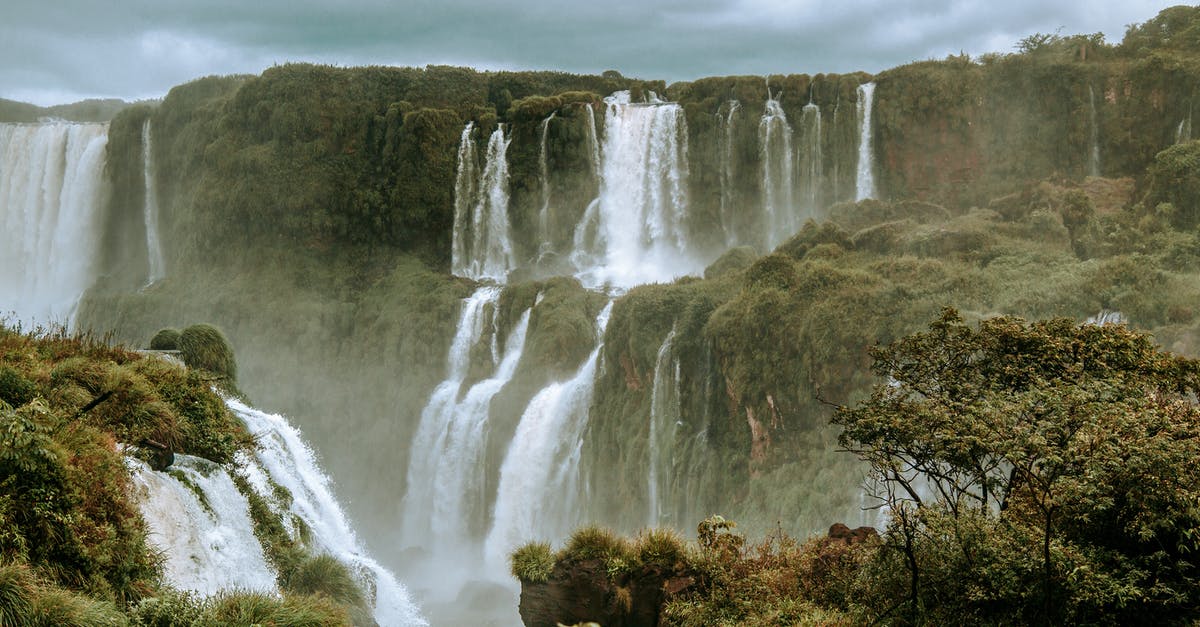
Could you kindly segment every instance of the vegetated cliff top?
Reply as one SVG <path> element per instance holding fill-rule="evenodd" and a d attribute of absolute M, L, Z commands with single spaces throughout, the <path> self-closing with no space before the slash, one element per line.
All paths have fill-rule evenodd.
<path fill-rule="evenodd" d="M 276 624 L 346 625 L 363 616 L 362 596 L 345 567 L 332 558 L 313 556 L 286 537 L 263 539 L 268 548 L 286 554 L 287 560 L 271 552 L 276 567 L 290 577 L 281 583 L 284 597 L 233 591 L 206 600 L 172 589 L 163 579 L 162 558 L 147 541 L 147 527 L 136 504 L 126 456 L 143 457 L 155 465 L 157 451 L 165 450 L 203 457 L 224 465 L 232 464 L 236 452 L 253 448 L 253 441 L 213 387 L 213 374 L 105 343 L 102 338 L 41 329 L 26 333 L 0 324 L 0 530 L 0 590 L 0 622 L 7 625 L 56 624 L 89 625 L 231 624 L 246 620 Z M 256 527 L 272 528 L 266 509 L 254 516 Z"/>

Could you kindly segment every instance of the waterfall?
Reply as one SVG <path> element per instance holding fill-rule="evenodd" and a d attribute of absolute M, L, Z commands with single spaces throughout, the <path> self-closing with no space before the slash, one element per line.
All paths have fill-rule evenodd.
<path fill-rule="evenodd" d="M 57 122 L 41 124 L 0 124 L 0 317 L 15 315 L 15 321 L 29 327 L 37 324 L 60 323 L 70 326 L 80 297 L 95 279 L 102 223 L 102 194 L 108 125 Z"/>
<path fill-rule="evenodd" d="M 721 222 L 727 248 L 739 243 L 734 217 L 736 210 L 734 195 L 735 185 L 735 126 L 736 116 L 740 110 L 740 101 L 731 99 L 727 104 L 726 114 L 722 117 L 718 112 L 718 118 L 720 127 L 718 133 L 718 157 L 720 164 L 720 200 Z"/>
<path fill-rule="evenodd" d="M 509 335 L 502 354 L 493 353 L 495 370 L 491 377 L 475 384 L 460 398 L 460 391 L 468 374 L 471 348 L 482 339 L 487 309 L 494 310 L 501 291 L 495 287 L 483 287 L 466 300 L 448 359 L 450 365 L 446 380 L 436 388 L 422 414 L 417 434 L 413 441 L 404 506 L 404 532 L 408 541 L 416 546 L 432 541 L 434 551 L 454 553 L 470 540 L 472 524 L 483 520 L 486 499 L 481 463 L 486 444 L 491 400 L 513 377 L 522 352 L 531 310 L 526 310 Z M 495 314 L 489 322 L 493 339 L 495 335 Z"/>
<path fill-rule="evenodd" d="M 794 179 L 792 148 L 792 129 L 777 97 L 769 96 L 759 126 L 759 134 L 762 159 L 763 215 L 763 243 L 769 251 L 795 232 L 793 191 Z"/>
<path fill-rule="evenodd" d="M 486 557 L 493 566 L 505 564 L 510 551 L 524 542 L 545 537 L 565 537 L 581 520 L 580 511 L 584 504 L 580 499 L 582 491 L 579 469 L 583 437 L 593 394 L 598 360 L 603 347 L 602 339 L 612 308 L 611 300 L 603 309 L 596 320 L 597 346 L 571 379 L 550 384 L 532 398 L 522 416 L 501 468 L 493 525 L 486 542 Z"/>
<path fill-rule="evenodd" d="M 224 468 L 205 459 L 177 454 L 169 474 L 152 470 L 141 460 L 125 458 L 130 466 L 134 488 L 133 494 L 148 528 L 148 542 L 162 552 L 164 575 L 167 581 L 178 588 L 207 596 L 228 588 L 264 591 L 275 591 L 276 575 L 268 564 L 251 522 L 248 503 Z"/>
<path fill-rule="evenodd" d="M 147 286 L 165 277 L 165 265 L 159 237 L 158 221 L 159 213 L 153 155 L 151 131 L 151 120 L 148 116 L 143 125 L 142 134 L 143 173 L 145 189 L 144 212 L 144 220 L 146 236 L 148 267 Z"/>
<path fill-rule="evenodd" d="M 1099 131 L 1095 101 L 1094 89 L 1089 84 L 1089 119 L 1090 127 L 1089 140 L 1090 146 L 1088 164 L 1088 175 L 1092 177 L 1097 177 L 1101 176 L 1100 148 L 1099 139 Z"/>
<path fill-rule="evenodd" d="M 856 202 L 869 198 L 876 198 L 876 193 L 873 169 L 874 163 L 872 128 L 872 113 L 873 97 L 875 85 L 872 81 L 859 85 L 858 90 L 858 99 L 859 145 L 856 184 Z"/>
<path fill-rule="evenodd" d="M 670 280 L 677 276 L 702 270 L 704 266 L 689 247 L 687 229 L 687 127 L 682 108 L 678 104 L 657 101 L 633 104 L 627 90 L 606 98 L 605 136 L 602 147 L 601 185 L 595 208 L 589 208 L 576 231 L 576 241 L 584 240 L 585 248 L 572 255 L 582 282 L 588 286 L 611 285 L 625 288 L 644 283 Z M 593 237 L 580 237 L 590 231 Z"/>
<path fill-rule="evenodd" d="M 380 625 L 428 625 L 410 599 L 407 591 L 388 570 L 367 555 L 333 493 L 330 480 L 318 466 L 314 453 L 303 440 L 299 431 L 282 416 L 258 411 L 233 398 L 226 400 L 228 407 L 243 421 L 258 444 L 252 459 L 239 459 L 254 490 L 266 498 L 274 494 L 270 483 L 284 487 L 292 494 L 292 500 L 286 511 L 298 517 L 311 532 L 313 548 L 333 556 L 351 567 L 351 572 L 365 584 L 365 590 L 374 592 L 373 616 Z"/>
<path fill-rule="evenodd" d="M 1175 135 L 1175 144 L 1184 143 L 1191 140 L 1191 121 L 1190 117 L 1181 119 L 1177 127 Z"/>
<path fill-rule="evenodd" d="M 595 110 L 593 106 L 589 104 L 583 104 L 588 113 L 588 124 L 586 128 L 590 163 L 594 177 L 598 183 L 602 179 L 600 146 L 596 127 Z"/>
<path fill-rule="evenodd" d="M 802 220 L 816 218 L 821 206 L 821 190 L 823 179 L 822 128 L 821 112 L 819 106 L 811 102 L 802 109 L 800 157 L 800 188 L 802 192 Z M 793 231 L 798 230 L 801 225 L 797 223 Z"/>
<path fill-rule="evenodd" d="M 468 122 L 460 138 L 455 189 L 455 217 L 453 230 L 452 273 L 477 279 L 488 278 L 502 281 L 514 264 L 508 212 L 509 190 L 509 177 L 506 153 L 511 140 L 505 136 L 504 124 L 499 125 L 489 138 L 483 170 L 476 175 L 478 161 L 472 136 L 474 124 Z"/>
<path fill-rule="evenodd" d="M 667 521 L 663 520 L 662 504 L 670 500 L 670 487 L 674 466 L 673 456 L 676 427 L 680 417 L 679 371 L 680 367 L 678 360 L 672 360 L 672 345 L 676 332 L 674 326 L 664 340 L 657 354 L 654 380 L 651 396 L 648 443 L 648 502 L 649 508 L 648 527 L 656 527 Z"/>
<path fill-rule="evenodd" d="M 541 244 L 541 252 L 547 252 L 552 249 L 550 217 L 550 179 L 547 152 L 547 141 L 549 126 L 556 114 L 552 113 L 543 120 L 540 126 L 539 161 L 541 193 L 541 208 L 539 212 L 539 225 Z"/>

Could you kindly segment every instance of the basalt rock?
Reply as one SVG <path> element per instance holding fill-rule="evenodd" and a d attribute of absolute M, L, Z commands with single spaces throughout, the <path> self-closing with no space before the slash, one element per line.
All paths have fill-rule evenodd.
<path fill-rule="evenodd" d="M 643 565 L 610 578 L 603 559 L 588 559 L 575 562 L 557 563 L 549 580 L 542 582 L 522 582 L 519 611 L 525 627 L 552 627 L 592 622 L 609 627 L 657 627 L 662 609 L 669 599 L 685 593 L 698 585 L 698 574 L 679 564 L 668 566 L 656 564 Z"/>

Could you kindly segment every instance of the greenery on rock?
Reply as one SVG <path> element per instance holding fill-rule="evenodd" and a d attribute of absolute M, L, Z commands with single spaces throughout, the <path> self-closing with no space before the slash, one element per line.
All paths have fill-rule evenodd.
<path fill-rule="evenodd" d="M 133 488 L 124 455 L 144 456 L 149 440 L 175 451 L 230 465 L 238 451 L 248 451 L 254 444 L 214 390 L 210 375 L 115 346 L 90 336 L 73 336 L 59 330 L 23 333 L 0 326 L 0 623 L 7 625 L 111 625 L 210 626 L 260 621 L 283 625 L 372 624 L 362 591 L 344 566 L 325 556 L 309 555 L 307 549 L 298 547 L 283 599 L 236 591 L 208 601 L 172 590 L 162 581 L 161 560 L 146 540 L 147 529 L 133 499 Z"/>

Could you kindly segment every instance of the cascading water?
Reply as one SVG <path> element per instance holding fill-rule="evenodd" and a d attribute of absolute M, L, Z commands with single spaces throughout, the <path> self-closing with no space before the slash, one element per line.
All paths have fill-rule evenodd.
<path fill-rule="evenodd" d="M 1189 117 L 1181 119 L 1175 133 L 1175 143 L 1178 144 L 1186 142 L 1191 140 L 1191 121 L 1189 114 Z"/>
<path fill-rule="evenodd" d="M 810 102 L 802 109 L 800 157 L 800 188 L 802 196 L 800 221 L 816 218 L 821 206 L 821 189 L 823 181 L 822 127 L 821 111 L 818 105 Z"/>
<path fill-rule="evenodd" d="M 760 121 L 759 134 L 763 173 L 762 177 L 763 197 L 763 243 L 767 250 L 772 249 L 796 231 L 793 191 L 794 185 L 794 173 L 792 143 L 792 129 L 787 120 L 786 115 L 777 97 L 769 97 L 765 105 L 764 113 Z"/>
<path fill-rule="evenodd" d="M 703 264 L 689 245 L 687 227 L 687 127 L 682 108 L 677 104 L 653 100 L 647 103 L 631 103 L 628 90 L 606 98 L 605 136 L 603 143 L 600 193 L 593 207 L 589 206 L 576 231 L 576 250 L 572 257 L 582 283 L 591 286 L 610 285 L 620 287 L 667 280 L 703 269 Z"/>
<path fill-rule="evenodd" d="M 1089 84 L 1089 148 L 1088 171 L 1089 176 L 1098 178 L 1101 174 L 1101 168 L 1099 134 L 1094 89 Z"/>
<path fill-rule="evenodd" d="M 679 371 L 680 367 L 678 360 L 672 358 L 672 345 L 676 332 L 674 326 L 664 340 L 657 354 L 649 420 L 648 451 L 649 455 L 648 474 L 648 503 L 649 507 L 648 526 L 657 527 L 668 521 L 663 520 L 663 503 L 670 500 L 670 488 L 674 465 L 673 455 L 677 424 L 680 417 Z"/>
<path fill-rule="evenodd" d="M 571 379 L 550 384 L 532 398 L 522 416 L 501 468 L 493 525 L 486 542 L 486 556 L 493 567 L 506 565 L 509 552 L 522 543 L 538 538 L 566 536 L 581 521 L 579 496 L 582 491 L 579 469 L 583 436 L 593 395 L 597 366 L 603 346 L 602 340 L 612 308 L 610 301 L 596 319 L 598 345 Z"/>
<path fill-rule="evenodd" d="M 717 114 L 720 126 L 718 134 L 718 157 L 720 164 L 720 200 L 721 222 L 727 248 L 734 246 L 740 242 L 734 219 L 736 209 L 734 196 L 735 184 L 735 123 L 741 107 L 739 100 L 729 100 L 726 105 L 726 110 L 724 116 Z"/>
<path fill-rule="evenodd" d="M 287 511 L 300 518 L 311 532 L 313 547 L 349 565 L 353 573 L 366 584 L 365 589 L 374 591 L 373 616 L 380 625 L 413 626 L 428 624 L 421 616 L 406 590 L 391 573 L 368 555 L 358 540 L 344 512 L 333 495 L 329 479 L 318 466 L 314 453 L 303 440 L 299 431 L 282 416 L 256 410 L 235 399 L 226 399 L 227 405 L 245 424 L 258 445 L 252 460 L 245 457 L 239 460 L 253 489 L 268 500 L 273 494 L 271 482 L 287 489 L 293 495 Z"/>
<path fill-rule="evenodd" d="M 55 323 L 70 325 L 81 294 L 95 281 L 102 220 L 102 182 L 108 126 L 104 124 L 83 124 L 55 122 L 42 124 L 0 124 L 0 317 L 15 314 L 15 321 L 27 326 Z"/>
<path fill-rule="evenodd" d="M 857 90 L 858 98 L 859 145 L 856 184 L 856 201 L 877 197 L 874 178 L 874 162 L 872 128 L 872 115 L 873 97 L 875 85 L 872 81 L 860 85 Z"/>
<path fill-rule="evenodd" d="M 541 207 L 539 211 L 539 227 L 541 244 L 539 252 L 548 252 L 552 249 L 551 236 L 551 225 L 550 204 L 551 200 L 550 183 L 550 177 L 547 152 L 547 140 L 550 123 L 555 117 L 556 113 L 552 113 L 543 120 L 540 126 L 539 161 L 541 192 Z"/>
<path fill-rule="evenodd" d="M 413 446 L 404 506 L 404 533 L 410 543 L 420 545 L 432 541 L 435 553 L 450 554 L 462 550 L 470 539 L 472 524 L 483 520 L 486 499 L 481 462 L 485 448 L 491 399 L 512 379 L 523 350 L 531 310 L 526 310 L 510 333 L 492 376 L 475 384 L 460 398 L 460 391 L 468 374 L 471 348 L 482 339 L 484 323 L 490 323 L 493 338 L 495 334 L 495 314 L 489 322 L 486 313 L 489 304 L 494 312 L 500 288 L 484 287 L 466 300 L 448 360 L 450 365 L 447 378 L 435 391 L 423 412 Z"/>
<path fill-rule="evenodd" d="M 208 460 L 176 454 L 171 473 L 153 471 L 142 461 L 126 457 L 131 467 L 135 499 L 148 526 L 148 541 L 162 552 L 165 579 L 174 586 L 203 595 L 210 595 L 229 588 L 265 591 L 276 591 L 276 575 L 266 560 L 250 519 L 248 502 L 224 468 Z"/>
<path fill-rule="evenodd" d="M 165 264 L 159 236 L 158 220 L 159 216 L 151 131 L 151 121 L 148 117 L 143 124 L 142 133 L 143 171 L 145 189 L 144 212 L 148 266 L 148 275 L 146 284 L 149 285 L 165 277 Z"/>
<path fill-rule="evenodd" d="M 483 170 L 476 176 L 478 166 L 472 133 L 474 129 L 473 123 L 468 123 L 460 137 L 455 193 L 455 219 L 453 228 L 452 271 L 456 274 L 477 279 L 503 280 L 514 265 L 514 256 L 511 241 L 508 211 L 509 197 L 509 175 L 506 153 L 511 140 L 506 137 L 504 125 L 499 125 L 489 138 Z"/>

